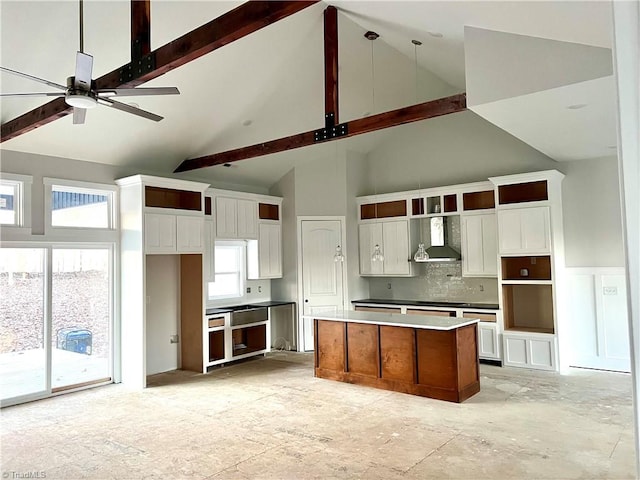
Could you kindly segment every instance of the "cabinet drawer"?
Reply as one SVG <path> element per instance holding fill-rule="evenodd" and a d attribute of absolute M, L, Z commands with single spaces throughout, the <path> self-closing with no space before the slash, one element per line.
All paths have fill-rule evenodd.
<path fill-rule="evenodd" d="M 225 318 L 223 317 L 216 317 L 214 318 L 208 318 L 208 326 L 209 328 L 218 327 L 223 327 L 225 324 Z"/>
<path fill-rule="evenodd" d="M 372 307 L 360 306 L 356 306 L 354 310 L 358 311 L 377 312 L 384 313 L 388 313 L 390 314 L 395 313 L 400 314 L 402 309 L 398 308 L 382 307 Z"/>
<path fill-rule="evenodd" d="M 407 309 L 407 314 L 412 315 L 419 315 L 436 316 L 451 317 L 455 317 L 455 312 L 453 311 L 430 310 Z"/>
<path fill-rule="evenodd" d="M 494 313 L 483 313 L 467 312 L 463 312 L 463 318 L 475 318 L 481 320 L 479 321 L 488 322 L 496 322 L 496 314 Z"/>

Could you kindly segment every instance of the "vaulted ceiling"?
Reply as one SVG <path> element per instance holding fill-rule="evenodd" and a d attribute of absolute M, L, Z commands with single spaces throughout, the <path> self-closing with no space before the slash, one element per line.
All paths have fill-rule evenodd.
<path fill-rule="evenodd" d="M 323 12 L 329 3 L 339 8 L 340 76 L 340 100 L 341 122 L 466 90 L 464 28 L 468 26 L 605 48 L 611 48 L 610 2 L 469 2 L 323 1 L 149 82 L 143 86 L 178 86 L 182 95 L 167 97 L 131 97 L 127 101 L 165 117 L 159 124 L 106 108 L 89 110 L 86 125 L 72 125 L 71 115 L 0 144 L 0 148 L 131 167 L 143 171 L 169 174 L 183 160 L 262 142 L 324 126 L 323 67 Z M 63 84 L 73 72 L 78 40 L 78 4 L 70 1 L 0 1 L 1 65 Z M 130 62 L 130 3 L 126 1 L 85 1 L 85 50 L 94 56 L 94 78 Z M 152 50 L 240 5 L 242 2 L 151 1 L 151 46 Z M 238 163 L 238 168 L 211 167 L 197 172 L 203 179 L 269 186 L 301 158 L 322 155 L 322 147 L 316 146 Z M 46 102 L 39 98 L 3 98 L 0 115 L 3 123 Z M 2 73 L 2 92 L 51 91 L 39 84 Z M 385 139 L 386 132 L 340 141 L 341 147 L 366 152 Z M 365 30 L 374 30 L 382 36 L 373 45 L 363 37 Z M 424 44 L 415 51 L 411 39 L 419 39 Z M 420 66 L 416 83 L 415 62 Z"/>

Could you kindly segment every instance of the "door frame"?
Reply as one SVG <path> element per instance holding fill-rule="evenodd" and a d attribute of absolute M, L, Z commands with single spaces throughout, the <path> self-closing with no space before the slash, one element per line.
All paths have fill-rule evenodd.
<path fill-rule="evenodd" d="M 341 243 L 343 254 L 345 257 L 342 270 L 343 300 L 343 309 L 347 310 L 349 305 L 348 298 L 348 286 L 347 263 L 349 259 L 346 254 L 347 250 L 346 221 L 346 216 L 297 216 L 297 241 L 298 245 L 297 254 L 297 282 L 298 300 L 297 311 L 298 315 L 297 322 L 297 333 L 298 337 L 297 342 L 297 351 L 304 352 L 304 324 L 303 320 L 304 312 L 303 301 L 304 303 L 304 292 L 302 262 L 302 221 L 339 221 L 341 230 Z"/>

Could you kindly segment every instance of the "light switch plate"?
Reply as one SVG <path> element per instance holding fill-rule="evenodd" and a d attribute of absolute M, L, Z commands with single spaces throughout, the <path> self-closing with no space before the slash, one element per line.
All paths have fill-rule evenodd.
<path fill-rule="evenodd" d="M 603 295 L 617 295 L 618 293 L 617 287 L 611 286 L 606 286 L 604 287 L 603 288 Z"/>

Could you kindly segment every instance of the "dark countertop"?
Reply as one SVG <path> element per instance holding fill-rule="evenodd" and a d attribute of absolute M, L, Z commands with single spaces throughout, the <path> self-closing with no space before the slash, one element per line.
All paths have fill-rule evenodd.
<path fill-rule="evenodd" d="M 229 306 L 225 307 L 208 308 L 205 313 L 208 315 L 224 314 L 238 310 L 253 307 L 273 307 L 293 304 L 296 302 L 288 301 L 279 301 L 273 300 L 271 301 L 259 302 L 247 304 Z"/>
<path fill-rule="evenodd" d="M 499 304 L 483 303 L 446 302 L 429 301 L 409 300 L 383 299 L 363 299 L 361 300 L 353 300 L 351 304 L 375 304 L 396 305 L 400 306 L 404 305 L 426 307 L 436 307 L 459 308 L 488 309 L 491 310 L 499 310 Z"/>

